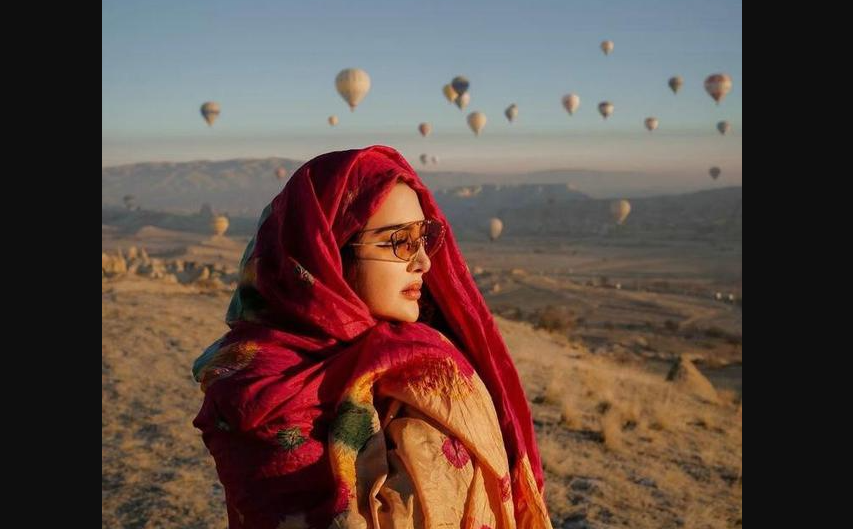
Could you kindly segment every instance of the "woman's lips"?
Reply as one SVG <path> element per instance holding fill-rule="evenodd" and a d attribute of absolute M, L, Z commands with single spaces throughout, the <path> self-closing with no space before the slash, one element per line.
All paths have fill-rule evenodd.
<path fill-rule="evenodd" d="M 419 287 L 402 291 L 403 296 L 409 299 L 415 300 L 420 299 L 421 295 L 421 291 Z"/>

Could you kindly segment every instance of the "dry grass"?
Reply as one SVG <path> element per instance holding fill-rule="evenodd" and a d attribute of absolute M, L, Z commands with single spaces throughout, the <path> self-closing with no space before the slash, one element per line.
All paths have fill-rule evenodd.
<path fill-rule="evenodd" d="M 601 429 L 604 445 L 607 449 L 613 452 L 621 452 L 624 448 L 622 432 L 624 425 L 624 421 L 621 412 L 616 409 L 611 409 L 601 418 Z"/>
<path fill-rule="evenodd" d="M 726 389 L 717 390 L 718 397 L 721 404 L 729 406 L 734 406 L 740 404 L 740 398 L 736 392 L 732 390 Z"/>
<path fill-rule="evenodd" d="M 661 402 L 653 408 L 652 417 L 652 421 L 650 427 L 655 430 L 672 431 L 680 420 L 680 414 L 674 403 L 672 394 L 674 390 L 668 385 L 663 392 L 664 396 Z"/>
<path fill-rule="evenodd" d="M 582 424 L 582 415 L 573 402 L 567 400 L 562 403 L 561 416 L 561 421 L 564 426 L 570 429 L 579 429 Z"/>
<path fill-rule="evenodd" d="M 654 375 L 592 355 L 582 355 L 544 365 L 519 350 L 519 355 L 532 361 L 526 366 L 525 379 L 542 381 L 540 386 L 527 386 L 540 397 L 532 408 L 540 423 L 538 437 L 546 474 L 547 501 L 556 525 L 567 519 L 584 519 L 593 527 L 659 528 L 664 527 L 733 527 L 742 509 L 740 477 L 742 465 L 742 437 L 736 408 L 732 405 L 717 405 L 699 401 L 690 394 Z M 730 403 L 736 395 L 723 392 L 723 400 Z"/>

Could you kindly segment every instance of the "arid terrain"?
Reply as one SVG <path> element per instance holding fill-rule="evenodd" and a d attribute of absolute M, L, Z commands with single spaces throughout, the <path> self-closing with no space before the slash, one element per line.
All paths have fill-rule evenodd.
<path fill-rule="evenodd" d="M 531 404 L 547 477 L 547 500 L 555 527 L 708 528 L 739 527 L 742 523 L 742 310 L 739 253 L 723 259 L 714 256 L 727 253 L 706 245 L 688 250 L 676 246 L 634 247 L 614 241 L 501 241 L 463 243 L 463 251 L 521 372 Z M 191 423 L 203 396 L 190 376 L 190 365 L 199 352 L 226 329 L 223 319 L 245 238 L 219 237 L 147 227 L 129 235 L 105 225 L 102 230 L 102 317 L 103 527 L 226 527 L 222 493 L 212 461 Z M 665 378 L 682 354 L 687 359 L 670 382 Z"/>

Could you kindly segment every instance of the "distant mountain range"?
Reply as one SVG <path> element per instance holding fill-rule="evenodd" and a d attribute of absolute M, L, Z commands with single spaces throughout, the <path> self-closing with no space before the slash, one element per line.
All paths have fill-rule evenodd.
<path fill-rule="evenodd" d="M 427 173 L 421 176 L 431 188 L 438 203 L 449 219 L 459 239 L 482 239 L 486 236 L 489 217 L 500 217 L 505 225 L 503 236 L 615 236 L 689 240 L 707 238 L 742 239 L 742 187 L 732 187 L 688 193 L 630 198 L 631 212 L 624 225 L 616 226 L 610 214 L 610 199 L 597 199 L 584 192 L 593 177 L 615 182 L 620 176 L 549 172 L 532 174 L 516 179 L 532 183 L 482 183 L 489 176 L 469 173 Z M 281 157 L 261 160 L 233 160 L 221 162 L 149 163 L 103 169 L 102 222 L 128 233 L 147 226 L 208 234 L 211 212 L 228 214 L 231 220 L 228 234 L 247 235 L 253 234 L 260 211 L 285 185 L 275 177 L 275 170 L 283 166 L 291 175 L 302 163 Z M 131 210 L 120 204 L 126 194 L 135 195 Z M 570 182 L 547 183 L 562 178 Z M 534 183 L 538 178 L 547 181 Z"/>
<path fill-rule="evenodd" d="M 198 212 L 205 202 L 218 212 L 226 212 L 233 216 L 255 217 L 285 184 L 276 178 L 275 171 L 283 166 L 290 176 L 305 162 L 286 158 L 261 159 L 238 159 L 223 161 L 199 161 L 179 163 L 146 163 L 102 168 L 102 204 L 106 206 L 121 206 L 126 195 L 133 195 L 135 204 L 145 209 L 181 213 Z M 483 207 L 499 207 L 502 201 L 514 207 L 522 204 L 542 202 L 535 198 L 539 186 L 548 191 L 541 198 L 568 200 L 567 190 L 576 197 L 645 197 L 665 194 L 667 190 L 641 175 L 627 172 L 611 172 L 572 170 L 541 171 L 524 174 L 494 174 L 434 171 L 437 166 L 431 164 L 425 167 L 415 164 L 423 181 L 439 196 L 440 192 L 460 187 L 482 186 L 487 191 L 489 184 L 495 184 L 494 192 L 486 192 L 478 199 Z M 567 184 L 571 184 L 571 190 L 564 189 Z"/>

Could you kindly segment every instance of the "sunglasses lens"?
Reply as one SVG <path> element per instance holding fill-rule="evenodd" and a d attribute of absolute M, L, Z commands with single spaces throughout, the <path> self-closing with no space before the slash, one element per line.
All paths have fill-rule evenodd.
<path fill-rule="evenodd" d="M 432 256 L 440 247 L 443 241 L 444 235 L 444 226 L 440 223 L 436 221 L 428 221 L 424 223 L 423 235 L 425 247 L 425 250 L 428 256 Z"/>
<path fill-rule="evenodd" d="M 391 237 L 392 247 L 395 255 L 399 258 L 406 261 L 410 260 L 419 251 L 422 240 L 423 242 L 426 254 L 431 257 L 440 246 L 443 240 L 444 228 L 441 224 L 435 221 L 425 221 L 394 232 Z"/>

